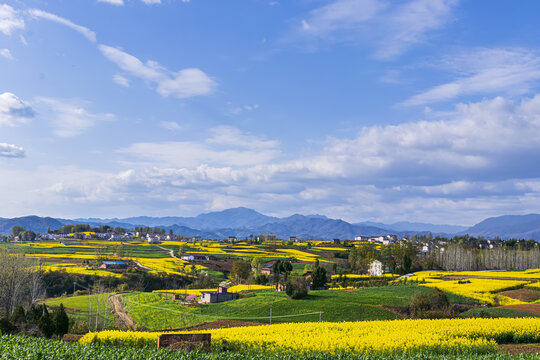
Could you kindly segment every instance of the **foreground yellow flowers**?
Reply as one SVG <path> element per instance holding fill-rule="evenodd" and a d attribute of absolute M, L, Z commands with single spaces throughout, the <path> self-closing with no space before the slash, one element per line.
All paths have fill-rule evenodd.
<path fill-rule="evenodd" d="M 247 327 L 227 328 L 182 333 L 211 333 L 213 341 L 225 340 L 239 347 L 263 351 L 319 352 L 334 353 L 342 351 L 346 352 L 370 354 L 410 353 L 420 351 L 432 351 L 440 353 L 454 353 L 470 351 L 481 353 L 495 351 L 497 343 L 520 342 L 540 342 L 540 318 L 522 318 L 516 319 L 500 318 L 498 319 L 477 319 L 405 320 L 329 323 L 292 323 Z M 98 342 L 137 345 L 156 342 L 160 333 L 140 332 L 104 331 L 85 335 L 79 342 L 84 343 Z"/>

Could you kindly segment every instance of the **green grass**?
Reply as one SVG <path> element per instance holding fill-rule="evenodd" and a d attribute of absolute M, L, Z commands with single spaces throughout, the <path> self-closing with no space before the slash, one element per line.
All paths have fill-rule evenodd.
<path fill-rule="evenodd" d="M 323 353 L 312 353 L 306 354 L 266 352 L 262 353 L 222 351 L 216 350 L 208 352 L 188 352 L 172 350 L 161 350 L 154 347 L 133 348 L 124 346 L 102 345 L 97 344 L 83 345 L 55 340 L 46 340 L 42 338 L 33 338 L 21 336 L 13 336 L 5 335 L 0 337 L 0 359 L 53 360 L 70 360 L 89 359 L 112 360 L 174 360 L 268 360 L 324 360 L 332 358 L 343 360 L 398 360 L 402 359 L 419 360 L 501 360 L 505 359 L 512 360 L 529 360 L 538 359 L 538 354 L 506 355 L 493 353 L 489 354 L 478 354 L 467 352 L 453 355 L 428 353 L 376 355 L 358 355 L 347 353 L 341 353 L 333 356 Z"/>
<path fill-rule="evenodd" d="M 323 321 L 347 321 L 396 319 L 399 315 L 378 306 L 382 305 L 393 306 L 407 306 L 412 296 L 416 293 L 430 292 L 430 289 L 413 285 L 400 286 L 375 287 L 352 291 L 331 290 L 321 291 L 311 291 L 306 298 L 297 300 L 288 299 L 285 293 L 263 290 L 250 292 L 253 296 L 247 296 L 234 301 L 190 307 L 180 305 L 170 297 L 154 293 L 136 293 L 126 294 L 122 296 L 126 304 L 126 308 L 134 320 L 139 324 L 149 329 L 156 330 L 165 329 L 165 317 L 169 328 L 180 328 L 197 324 L 206 321 L 223 320 L 242 320 L 262 322 L 269 322 L 270 308 L 272 308 L 273 322 L 295 322 L 318 321 L 320 315 Z M 280 317 L 285 315 L 301 315 L 293 317 Z M 316 313 L 309 315 L 302 315 L 307 313 Z"/>
<path fill-rule="evenodd" d="M 506 317 L 510 318 L 523 317 L 540 317 L 540 316 L 521 311 L 516 310 L 512 309 L 498 308 L 475 308 L 467 311 L 461 314 L 460 313 L 460 317 L 472 317 L 476 316 L 481 317 Z"/>
<path fill-rule="evenodd" d="M 105 293 L 101 294 L 64 297 L 53 298 L 43 301 L 48 307 L 57 307 L 62 303 L 66 309 L 69 318 L 75 322 L 79 322 L 83 321 L 88 323 L 89 319 L 91 324 L 96 322 L 97 309 L 99 308 L 99 323 L 101 327 L 104 324 L 106 328 L 115 328 L 115 317 L 111 312 L 111 308 L 107 299 L 110 294 L 109 293 Z"/>

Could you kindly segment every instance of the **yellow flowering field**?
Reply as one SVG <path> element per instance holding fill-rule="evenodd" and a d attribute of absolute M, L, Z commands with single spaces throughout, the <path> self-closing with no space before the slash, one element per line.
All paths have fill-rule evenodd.
<path fill-rule="evenodd" d="M 498 318 L 496 319 L 475 319 L 403 320 L 330 323 L 288 323 L 247 327 L 227 328 L 181 333 L 211 333 L 213 341 L 226 341 L 240 348 L 247 348 L 262 351 L 293 352 L 297 353 L 312 352 L 334 353 L 343 352 L 366 354 L 412 353 L 422 351 L 431 351 L 439 353 L 463 353 L 468 351 L 483 353 L 496 351 L 497 343 L 525 342 L 540 342 L 540 318 L 520 318 L 516 319 Z M 80 339 L 80 343 L 103 342 L 101 343 L 139 345 L 156 342 L 160 332 L 139 332 L 103 331 L 95 333 L 89 333 Z"/>
<path fill-rule="evenodd" d="M 42 271 L 64 271 L 68 273 L 71 273 L 87 275 L 103 276 L 120 277 L 123 275 L 121 274 L 99 269 L 97 270 L 89 269 L 85 267 L 79 266 L 73 265 L 75 266 L 65 266 L 68 264 L 59 264 L 51 266 L 41 266 Z"/>
<path fill-rule="evenodd" d="M 530 269 L 523 271 L 460 271 L 456 272 L 434 271 L 423 271 L 415 272 L 413 277 L 409 278 L 411 280 L 418 281 L 422 281 L 422 279 L 433 278 L 439 278 L 447 276 L 482 277 L 497 278 L 529 279 L 536 279 L 540 280 L 540 269 Z"/>
<path fill-rule="evenodd" d="M 500 295 L 494 294 L 493 292 L 528 284 L 526 281 L 512 280 L 487 279 L 469 278 L 471 279 L 467 279 L 468 283 L 462 283 L 458 280 L 431 282 L 420 285 L 428 287 L 435 287 L 441 290 L 459 295 L 476 299 L 483 303 L 494 305 L 495 303 L 495 296 L 498 296 L 500 306 L 501 305 L 510 305 L 525 304 L 526 302 Z"/>

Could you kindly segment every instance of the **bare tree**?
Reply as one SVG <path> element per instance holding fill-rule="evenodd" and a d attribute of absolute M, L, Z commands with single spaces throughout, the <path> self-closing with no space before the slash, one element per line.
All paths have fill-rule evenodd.
<path fill-rule="evenodd" d="M 4 316 L 9 316 L 17 305 L 27 302 L 30 303 L 34 300 L 33 297 L 39 296 L 40 282 L 39 268 L 35 260 L 24 256 L 23 253 L 12 252 L 6 249 L 0 249 L 0 310 Z"/>

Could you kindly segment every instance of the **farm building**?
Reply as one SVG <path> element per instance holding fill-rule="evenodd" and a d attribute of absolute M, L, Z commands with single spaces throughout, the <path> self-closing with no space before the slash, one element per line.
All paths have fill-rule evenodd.
<path fill-rule="evenodd" d="M 201 303 L 216 303 L 228 301 L 232 300 L 236 300 L 238 298 L 238 294 L 236 293 L 231 293 L 227 292 L 227 288 L 223 287 L 218 287 L 218 291 L 216 292 L 201 292 Z"/>
<path fill-rule="evenodd" d="M 379 260 L 375 260 L 370 263 L 368 271 L 369 275 L 376 276 L 384 275 L 383 274 L 383 266 L 382 262 L 378 261 Z"/>
<path fill-rule="evenodd" d="M 181 260 L 188 261 L 206 261 L 215 260 L 215 257 L 211 255 L 205 254 L 187 254 L 182 256 L 181 255 Z"/>
<path fill-rule="evenodd" d="M 99 267 L 106 269 L 125 269 L 127 268 L 127 264 L 123 261 L 103 261 L 102 265 Z"/>
<path fill-rule="evenodd" d="M 271 265 L 269 266 L 264 266 L 261 270 L 261 274 L 267 275 L 271 275 L 272 273 L 272 267 Z"/>

